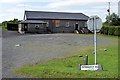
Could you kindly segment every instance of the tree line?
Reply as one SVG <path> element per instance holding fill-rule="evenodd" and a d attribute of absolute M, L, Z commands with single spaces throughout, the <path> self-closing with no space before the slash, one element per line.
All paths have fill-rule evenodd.
<path fill-rule="evenodd" d="M 103 23 L 103 26 L 100 31 L 101 34 L 106 34 L 106 35 L 110 34 L 108 35 L 120 36 L 120 19 L 118 15 L 114 13 L 110 14 L 112 15 L 106 17 L 106 22 Z M 111 21 L 110 22 L 110 27 L 108 27 L 108 21 Z M 110 20 L 108 20 L 108 19 L 109 19 Z"/>
<path fill-rule="evenodd" d="M 2 30 L 7 30 L 7 25 L 8 23 L 11 24 L 9 23 L 13 24 L 17 24 L 23 20 L 13 19 L 13 20 L 7 21 L 3 21 L 2 24 Z"/>
<path fill-rule="evenodd" d="M 118 15 L 114 13 L 110 14 L 112 15 L 106 17 L 106 22 L 103 24 L 108 24 L 108 21 L 110 21 L 110 25 L 113 26 L 120 26 L 120 19 Z"/>

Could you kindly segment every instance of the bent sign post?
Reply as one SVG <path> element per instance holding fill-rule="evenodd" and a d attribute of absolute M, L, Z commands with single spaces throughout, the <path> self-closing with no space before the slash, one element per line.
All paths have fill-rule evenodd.
<path fill-rule="evenodd" d="M 92 32 L 94 32 L 94 41 L 95 55 L 95 65 L 83 65 L 79 64 L 79 70 L 103 70 L 102 67 L 102 65 L 97 65 L 97 32 L 99 32 L 102 26 L 102 20 L 97 16 L 93 16 L 89 18 L 88 21 L 88 29 Z"/>

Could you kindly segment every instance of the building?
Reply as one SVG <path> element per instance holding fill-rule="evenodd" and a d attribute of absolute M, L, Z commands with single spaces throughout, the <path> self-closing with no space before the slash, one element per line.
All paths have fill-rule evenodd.
<path fill-rule="evenodd" d="M 87 21 L 89 17 L 82 13 L 76 13 L 60 12 L 53 12 L 37 11 L 25 11 L 24 17 L 24 21 L 22 21 L 19 25 L 19 31 L 20 33 L 25 32 L 40 33 L 73 33 L 74 31 L 78 31 L 80 33 L 87 33 L 90 31 L 87 28 Z"/>
<path fill-rule="evenodd" d="M 120 19 L 120 0 L 118 3 L 118 15 Z"/>

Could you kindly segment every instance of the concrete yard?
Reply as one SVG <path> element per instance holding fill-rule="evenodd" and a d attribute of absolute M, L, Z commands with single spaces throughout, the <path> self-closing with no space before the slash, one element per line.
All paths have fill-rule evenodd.
<path fill-rule="evenodd" d="M 5 78 L 16 78 L 25 77 L 23 76 L 18 76 L 13 73 L 12 73 L 11 69 L 18 68 L 22 67 L 23 65 L 27 65 L 36 63 L 37 62 L 41 63 L 46 62 L 53 59 L 57 59 L 74 55 L 74 51 L 78 50 L 82 50 L 84 46 L 85 47 L 93 45 L 93 37 L 83 36 L 84 35 L 68 34 L 29 34 L 21 35 L 16 32 L 10 31 L 3 31 L 2 42 L 2 77 Z M 114 40 L 101 38 L 98 38 L 98 44 L 102 45 L 109 44 L 114 42 Z M 14 46 L 18 44 L 20 44 L 20 46 Z"/>

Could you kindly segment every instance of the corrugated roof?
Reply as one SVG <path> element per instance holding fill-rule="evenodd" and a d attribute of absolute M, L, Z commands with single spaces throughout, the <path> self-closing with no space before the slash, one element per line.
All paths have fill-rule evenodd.
<path fill-rule="evenodd" d="M 39 20 L 25 20 L 21 22 L 19 23 L 46 23 L 46 22 Z"/>
<path fill-rule="evenodd" d="M 89 17 L 85 15 L 82 13 L 75 13 L 61 12 L 52 12 L 38 11 L 25 11 L 26 18 L 29 19 L 63 19 L 76 20 L 88 20 Z"/>

